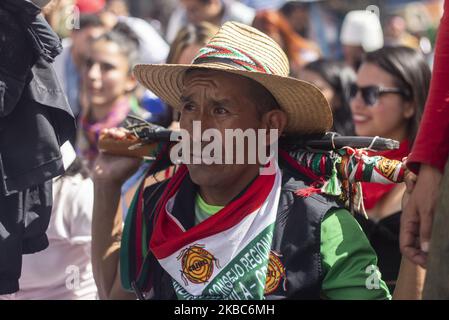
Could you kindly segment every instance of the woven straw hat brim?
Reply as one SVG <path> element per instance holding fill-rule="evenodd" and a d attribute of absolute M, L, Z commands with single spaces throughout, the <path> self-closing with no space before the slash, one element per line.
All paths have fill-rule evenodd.
<path fill-rule="evenodd" d="M 310 83 L 289 77 L 285 77 L 271 74 L 241 70 L 227 64 L 215 63 L 206 63 L 198 65 L 148 64 L 136 65 L 134 69 L 134 75 L 140 83 L 153 92 L 165 102 L 176 109 L 180 108 L 180 98 L 183 86 L 183 78 L 186 71 L 190 69 L 200 69 L 221 71 L 228 72 L 246 77 L 255 80 L 266 88 L 274 97 L 282 110 L 286 112 L 288 119 L 286 133 L 297 135 L 316 134 L 320 134 L 330 130 L 333 121 L 332 114 L 329 104 L 324 96 L 319 89 Z"/>

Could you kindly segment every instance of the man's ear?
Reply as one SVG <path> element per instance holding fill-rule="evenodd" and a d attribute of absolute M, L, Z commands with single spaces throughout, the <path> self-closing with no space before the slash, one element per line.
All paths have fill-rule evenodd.
<path fill-rule="evenodd" d="M 277 129 L 278 131 L 277 140 L 281 136 L 285 129 L 287 125 L 287 116 L 285 112 L 279 109 L 274 109 L 276 110 L 271 110 L 267 112 L 263 115 L 263 120 L 267 131 L 266 134 L 266 142 L 268 146 L 270 144 L 270 129 Z"/>

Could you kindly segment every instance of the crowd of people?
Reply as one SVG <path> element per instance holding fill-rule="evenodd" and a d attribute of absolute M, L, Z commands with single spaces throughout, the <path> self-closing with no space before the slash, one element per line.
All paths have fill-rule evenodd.
<path fill-rule="evenodd" d="M 448 193 L 447 173 L 449 117 L 448 67 L 444 64 L 449 46 L 443 35 L 448 26 L 449 1 L 444 1 L 444 14 L 433 54 L 423 51 L 421 38 L 407 31 L 405 19 L 398 14 L 383 17 L 362 8 L 346 13 L 337 32 L 341 54 L 331 54 L 312 37 L 308 1 L 178 0 L 166 25 L 131 16 L 127 0 L 53 0 L 40 3 L 47 22 L 62 40 L 61 52 L 51 64 L 76 122 L 76 132 L 60 142 L 64 174 L 52 177 L 52 190 L 44 196 L 54 199 L 46 233 L 49 245 L 45 250 L 16 259 L 13 267 L 0 266 L 0 299 L 295 299 L 422 299 L 425 279 L 432 279 L 432 272 L 449 272 L 445 249 L 449 238 L 436 228 L 431 239 L 432 221 L 441 225 L 449 223 L 449 206 L 437 197 Z M 167 149 L 151 160 L 110 155 L 97 148 L 101 134 L 117 140 L 130 133 L 120 128 L 128 125 L 129 116 L 173 130 L 191 130 L 196 120 L 206 129 L 277 129 L 280 134 L 280 153 L 273 174 L 259 175 L 260 164 L 227 165 L 177 164 L 166 161 Z M 379 137 L 399 141 L 398 149 L 379 151 L 367 147 L 363 156 L 401 161 L 407 183 L 357 183 L 366 213 L 351 210 L 343 196 L 326 195 L 315 173 L 283 149 L 283 138 L 319 137 L 329 131 L 342 136 Z M 9 242 L 7 193 L 0 200 L 0 260 L 2 264 L 15 247 L 1 244 Z M 13 117 L 0 106 L 0 172 L 6 180 L 4 153 L 13 148 L 3 141 L 2 125 Z M 442 280 L 438 291 L 427 284 L 428 298 L 449 298 L 449 287 Z M 76 27 L 67 29 L 67 8 L 71 8 L 70 23 Z M 429 250 L 439 254 L 426 263 Z M 300 190 L 309 190 L 312 195 L 298 196 Z M 6 86 L 0 86 L 2 104 Z"/>

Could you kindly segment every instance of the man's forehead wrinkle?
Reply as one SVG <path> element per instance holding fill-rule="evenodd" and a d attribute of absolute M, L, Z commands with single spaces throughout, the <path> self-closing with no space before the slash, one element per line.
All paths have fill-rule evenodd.
<path fill-rule="evenodd" d="M 194 99 L 194 96 L 203 101 L 219 100 L 223 98 L 220 89 L 220 82 L 214 78 L 218 75 L 209 73 L 200 73 L 198 72 L 194 74 L 190 74 L 185 78 L 182 96 L 192 99 Z"/>
<path fill-rule="evenodd" d="M 215 89 L 219 88 L 219 84 L 217 80 L 210 76 L 203 77 L 197 76 L 193 76 L 195 77 L 191 77 L 187 78 L 184 84 L 184 87 L 189 88 L 193 86 L 203 86 L 210 87 Z"/>

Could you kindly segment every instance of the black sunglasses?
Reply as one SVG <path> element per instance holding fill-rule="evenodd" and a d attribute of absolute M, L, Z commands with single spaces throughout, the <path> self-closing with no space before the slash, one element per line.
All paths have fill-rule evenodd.
<path fill-rule="evenodd" d="M 377 86 L 373 86 L 359 87 L 355 83 L 350 86 L 350 98 L 353 99 L 357 94 L 360 90 L 365 104 L 368 106 L 372 106 L 376 104 L 380 96 L 387 94 L 399 94 L 408 99 L 409 94 L 404 90 L 400 88 L 389 88 Z"/>

